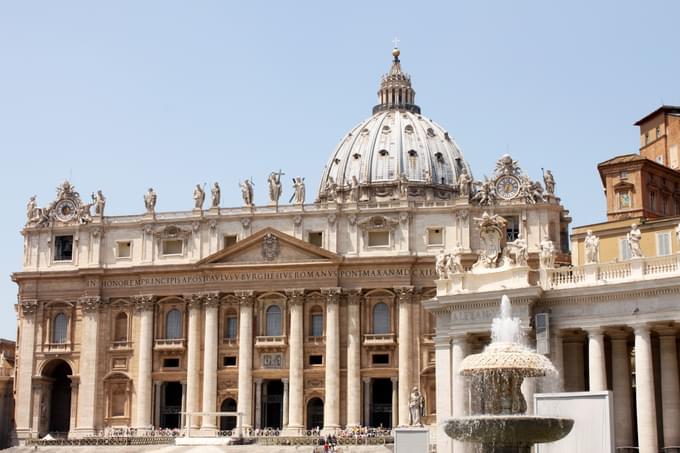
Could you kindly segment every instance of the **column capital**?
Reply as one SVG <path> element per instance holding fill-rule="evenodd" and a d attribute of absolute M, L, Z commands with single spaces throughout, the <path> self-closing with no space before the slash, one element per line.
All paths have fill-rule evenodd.
<path fill-rule="evenodd" d="M 329 288 L 321 288 L 321 293 L 326 299 L 327 304 L 336 304 L 339 302 L 339 298 L 341 294 L 342 290 L 340 287 L 331 287 Z"/>
<path fill-rule="evenodd" d="M 592 327 L 583 327 L 583 330 L 587 332 L 589 338 L 591 337 L 604 335 L 604 329 L 600 326 L 594 326 Z"/>
<path fill-rule="evenodd" d="M 22 315 L 25 317 L 33 315 L 37 312 L 38 306 L 38 299 L 20 299 L 19 306 L 20 306 Z"/>
<path fill-rule="evenodd" d="M 289 382 L 289 379 L 287 378 L 282 378 L 280 379 L 285 387 L 286 386 L 287 386 Z"/>
<path fill-rule="evenodd" d="M 215 292 L 208 292 L 206 293 L 202 293 L 201 295 L 203 302 L 204 306 L 207 308 L 214 308 L 219 306 L 220 302 L 219 293 Z"/>
<path fill-rule="evenodd" d="M 629 326 L 633 328 L 633 329 L 636 336 L 643 336 L 641 335 L 649 336 L 650 334 L 650 328 L 648 324 L 646 323 L 636 323 Z"/>
<path fill-rule="evenodd" d="M 304 304 L 305 298 L 304 293 L 304 289 L 286 289 L 284 291 L 287 297 L 289 305 L 300 305 Z"/>
<path fill-rule="evenodd" d="M 263 379 L 261 378 L 257 378 L 253 379 L 253 381 L 256 385 L 260 386 L 263 382 Z"/>
<path fill-rule="evenodd" d="M 151 295 L 136 295 L 131 298 L 136 311 L 142 311 L 153 310 L 155 302 L 155 296 Z"/>
<path fill-rule="evenodd" d="M 191 294 L 186 294 L 182 296 L 183 299 L 187 305 L 190 310 L 194 310 L 202 308 L 203 300 L 202 295 L 198 293 L 193 293 Z"/>
<path fill-rule="evenodd" d="M 102 309 L 105 303 L 100 296 L 83 295 L 77 299 L 77 304 L 83 312 L 88 313 L 94 313 L 98 312 L 101 307 Z"/>
<path fill-rule="evenodd" d="M 401 286 L 393 288 L 396 293 L 400 303 L 404 302 L 408 303 L 413 300 L 414 290 L 414 286 Z"/>
<path fill-rule="evenodd" d="M 397 383 L 399 379 L 397 378 L 399 377 L 390 377 L 390 379 L 393 384 Z"/>
<path fill-rule="evenodd" d="M 362 297 L 362 292 L 361 288 L 356 288 L 352 289 L 346 290 L 348 304 L 351 305 L 360 305 Z"/>
<path fill-rule="evenodd" d="M 250 290 L 243 290 L 239 291 L 235 291 L 234 293 L 237 298 L 238 298 L 240 306 L 241 305 L 248 305 L 252 306 L 255 300 L 254 291 Z"/>
<path fill-rule="evenodd" d="M 371 384 L 370 383 L 372 379 L 371 377 L 363 377 L 362 379 L 363 383 L 367 384 Z"/>

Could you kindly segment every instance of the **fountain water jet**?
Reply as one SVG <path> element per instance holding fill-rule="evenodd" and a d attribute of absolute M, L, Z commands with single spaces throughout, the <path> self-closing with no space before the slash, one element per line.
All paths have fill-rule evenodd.
<path fill-rule="evenodd" d="M 482 353 L 466 356 L 461 365 L 461 374 L 471 378 L 473 388 L 483 389 L 481 405 L 482 415 L 452 418 L 446 421 L 445 432 L 452 438 L 463 441 L 481 443 L 483 453 L 530 453 L 532 444 L 552 442 L 561 439 L 571 431 L 574 421 L 566 418 L 552 417 L 543 417 L 526 415 L 527 404 L 521 391 L 522 382 L 527 377 L 538 377 L 557 373 L 553 365 L 545 356 L 538 354 L 521 344 L 522 333 L 520 319 L 512 317 L 512 307 L 508 297 L 503 295 L 501 301 L 501 315 L 492 321 L 492 342 Z"/>

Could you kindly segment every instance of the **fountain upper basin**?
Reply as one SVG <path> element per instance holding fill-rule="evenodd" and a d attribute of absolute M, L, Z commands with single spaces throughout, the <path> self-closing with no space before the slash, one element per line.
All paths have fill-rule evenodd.
<path fill-rule="evenodd" d="M 464 359 L 461 365 L 461 374 L 466 375 L 482 375 L 491 372 L 501 372 L 506 371 L 515 375 L 520 375 L 523 377 L 534 377 L 543 376 L 547 374 L 555 373 L 556 371 L 549 359 L 528 349 L 517 343 L 502 342 L 500 343 L 492 343 L 481 353 L 468 356 Z"/>
<path fill-rule="evenodd" d="M 474 416 L 454 418 L 445 421 L 445 429 L 446 434 L 455 439 L 467 442 L 476 442 L 488 445 L 494 445 L 498 447 L 513 447 L 528 446 L 538 443 L 554 442 L 566 436 L 572 429 L 575 420 L 558 417 L 545 417 L 526 415 L 499 416 L 491 415 Z"/>

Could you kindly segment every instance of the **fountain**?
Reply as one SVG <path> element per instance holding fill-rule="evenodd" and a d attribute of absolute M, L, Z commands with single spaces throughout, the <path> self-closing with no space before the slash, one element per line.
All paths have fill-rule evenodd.
<path fill-rule="evenodd" d="M 562 438 L 572 430 L 574 420 L 565 418 L 526 415 L 527 404 L 521 391 L 522 381 L 528 377 L 540 377 L 557 373 L 551 362 L 544 356 L 533 351 L 521 344 L 521 336 L 520 319 L 512 317 L 512 309 L 509 298 L 503 294 L 501 302 L 501 315 L 492 322 L 492 343 L 481 353 L 468 356 L 462 361 L 460 373 L 470 377 L 473 388 L 480 389 L 481 414 L 450 419 L 446 421 L 445 431 L 449 437 L 466 442 L 475 442 L 481 444 L 483 453 L 529 453 L 533 444 L 553 442 Z"/>

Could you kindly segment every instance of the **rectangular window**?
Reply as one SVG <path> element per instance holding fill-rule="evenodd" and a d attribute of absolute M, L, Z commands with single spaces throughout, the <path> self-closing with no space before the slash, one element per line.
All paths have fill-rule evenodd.
<path fill-rule="evenodd" d="M 237 236 L 235 235 L 225 235 L 223 239 L 224 240 L 224 244 L 223 247 L 225 248 L 235 244 L 237 241 Z"/>
<path fill-rule="evenodd" d="M 389 246 L 390 244 L 390 235 L 389 231 L 372 231 L 368 233 L 368 247 Z"/>
<path fill-rule="evenodd" d="M 178 358 L 166 358 L 164 359 L 163 360 L 163 368 L 179 368 L 180 364 L 180 359 Z"/>
<path fill-rule="evenodd" d="M 668 232 L 661 232 L 656 234 L 656 242 L 657 256 L 665 256 L 671 254 L 671 234 Z"/>
<path fill-rule="evenodd" d="M 520 233 L 519 228 L 519 216 L 507 216 L 506 218 L 507 222 L 506 227 L 506 238 L 507 242 L 511 242 L 519 238 Z"/>
<path fill-rule="evenodd" d="M 162 255 L 182 255 L 183 251 L 183 240 L 170 239 L 172 240 L 164 240 L 162 243 Z"/>
<path fill-rule="evenodd" d="M 427 245 L 443 245 L 444 243 L 443 232 L 443 228 L 439 227 L 432 228 L 428 228 L 427 233 Z"/>
<path fill-rule="evenodd" d="M 132 242 L 130 241 L 118 241 L 116 244 L 116 248 L 117 258 L 131 258 L 131 252 Z"/>
<path fill-rule="evenodd" d="M 653 212 L 657 211 L 656 210 L 656 195 L 653 191 L 649 193 L 650 207 L 649 209 Z"/>
<path fill-rule="evenodd" d="M 319 337 L 323 336 L 323 313 L 313 313 L 311 316 L 311 336 L 315 337 Z"/>
<path fill-rule="evenodd" d="M 373 354 L 372 357 L 372 364 L 375 365 L 389 365 L 389 354 Z"/>
<path fill-rule="evenodd" d="M 318 247 L 323 247 L 323 233 L 321 232 L 308 232 L 307 239 L 309 243 Z"/>
<path fill-rule="evenodd" d="M 226 367 L 231 367 L 236 366 L 236 356 L 224 356 L 223 359 L 223 366 Z"/>
<path fill-rule="evenodd" d="M 230 339 L 235 339 L 237 336 L 237 317 L 235 316 L 229 316 L 226 320 L 225 338 Z"/>
<path fill-rule="evenodd" d="M 73 258 L 73 238 L 72 234 L 67 236 L 55 236 L 54 241 L 54 261 L 71 261 Z"/>
<path fill-rule="evenodd" d="M 631 252 L 629 244 L 627 238 L 622 238 L 620 239 L 619 240 L 619 259 L 623 261 L 630 260 L 631 258 Z"/>
<path fill-rule="evenodd" d="M 316 355 L 310 355 L 309 358 L 309 364 L 312 365 L 323 365 L 323 357 L 322 355 L 318 355 L 314 354 Z"/>

